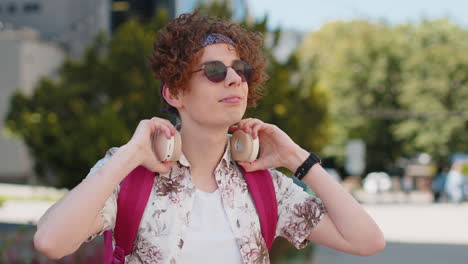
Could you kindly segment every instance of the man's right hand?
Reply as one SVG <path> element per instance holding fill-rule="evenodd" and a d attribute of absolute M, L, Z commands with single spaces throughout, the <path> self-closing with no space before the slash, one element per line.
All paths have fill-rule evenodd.
<path fill-rule="evenodd" d="M 141 120 L 129 142 L 126 145 L 136 150 L 136 154 L 138 157 L 139 164 L 145 166 L 149 170 L 154 172 L 165 173 L 169 172 L 170 169 L 174 162 L 162 162 L 157 159 L 156 155 L 153 150 L 153 142 L 154 136 L 156 131 L 161 131 L 165 134 L 168 139 L 175 135 L 175 128 L 169 120 L 156 117 L 152 117 L 154 118 Z"/>

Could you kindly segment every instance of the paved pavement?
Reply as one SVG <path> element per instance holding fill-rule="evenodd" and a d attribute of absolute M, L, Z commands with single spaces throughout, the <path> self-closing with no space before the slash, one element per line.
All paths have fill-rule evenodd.
<path fill-rule="evenodd" d="M 388 242 L 384 251 L 374 256 L 366 257 L 353 256 L 323 247 L 317 247 L 314 253 L 314 259 L 310 264 L 464 264 L 468 263 L 468 245 L 429 244 L 413 243 L 400 243 Z"/>
<path fill-rule="evenodd" d="M 431 204 L 433 201 L 433 196 L 431 192 L 415 191 L 407 193 L 400 191 L 386 192 L 382 193 L 374 194 L 367 193 L 361 189 L 353 192 L 353 196 L 359 201 L 366 204 L 393 204 L 398 203 L 409 204 L 407 203 L 416 204 Z"/>
<path fill-rule="evenodd" d="M 10 184 L 0 183 L 0 196 L 7 197 L 8 199 L 0 205 L 0 223 L 27 224 L 35 224 L 46 210 L 57 200 L 64 195 L 68 191 L 65 189 L 56 189 L 51 187 L 23 185 L 19 184 Z"/>
<path fill-rule="evenodd" d="M 364 205 L 366 210 L 381 228 L 387 241 L 387 247 L 377 255 L 369 257 L 359 257 L 343 253 L 320 246 L 316 247 L 311 264 L 365 264 L 369 263 L 384 264 L 468 264 L 468 203 L 460 204 L 434 204 L 414 203 L 412 204 L 378 204 Z"/>
<path fill-rule="evenodd" d="M 14 200 L 9 200 L 4 203 L 0 208 L 0 223 L 28 224 L 36 224 L 40 218 L 46 211 L 55 202 L 45 201 L 36 201 Z"/>

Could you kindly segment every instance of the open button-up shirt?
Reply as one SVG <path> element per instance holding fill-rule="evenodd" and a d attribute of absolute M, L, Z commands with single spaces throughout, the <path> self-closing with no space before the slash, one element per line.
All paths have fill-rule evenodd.
<path fill-rule="evenodd" d="M 180 160 L 174 164 L 169 173 L 155 176 L 152 190 L 139 226 L 137 237 L 131 254 L 126 257 L 126 263 L 176 263 L 184 244 L 190 213 L 193 207 L 195 187 L 190 174 L 190 165 L 183 153 Z M 231 158 L 229 140 L 224 154 L 214 172 L 215 177 L 222 199 L 222 203 L 230 225 L 240 250 L 243 263 L 270 263 L 268 250 L 262 236 L 260 223 L 254 203 L 248 191 L 248 187 L 240 170 Z M 292 179 L 274 169 L 269 169 L 276 193 L 278 212 L 276 235 L 285 238 L 298 249 L 305 247 L 308 243 L 307 237 L 311 231 L 318 223 L 326 212 L 325 207 L 320 199 L 311 196 L 300 187 L 293 183 Z M 108 199 L 101 211 L 104 224 L 103 230 L 89 239 L 90 240 L 104 231 L 115 227 L 119 186 Z M 108 150 L 104 158 L 98 161 L 86 177 L 90 177 L 109 160 L 118 149 L 115 147 Z"/>

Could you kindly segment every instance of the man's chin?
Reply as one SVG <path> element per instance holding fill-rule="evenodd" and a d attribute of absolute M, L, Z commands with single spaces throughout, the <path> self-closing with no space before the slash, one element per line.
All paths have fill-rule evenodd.
<path fill-rule="evenodd" d="M 242 113 L 237 114 L 239 115 L 233 115 L 231 119 L 230 117 L 229 124 L 230 126 L 235 124 L 242 120 L 245 113 L 246 112 L 242 112 Z"/>
<path fill-rule="evenodd" d="M 245 113 L 245 111 L 229 111 L 231 112 L 224 113 L 216 118 L 214 118 L 218 120 L 214 122 L 218 123 L 216 124 L 221 126 L 228 127 L 237 124 L 238 122 L 242 120 Z"/>

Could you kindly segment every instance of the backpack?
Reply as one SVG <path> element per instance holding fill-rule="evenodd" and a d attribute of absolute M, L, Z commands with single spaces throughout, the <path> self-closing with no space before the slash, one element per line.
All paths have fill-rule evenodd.
<path fill-rule="evenodd" d="M 155 174 L 147 169 L 143 166 L 138 166 L 121 182 L 118 200 L 118 207 L 114 231 L 115 245 L 115 250 L 112 245 L 112 230 L 108 230 L 104 232 L 104 243 L 105 247 L 104 260 L 104 264 L 123 264 L 125 261 L 125 256 L 131 253 L 141 219 L 152 189 Z M 240 165 L 239 167 L 246 181 L 260 220 L 262 235 L 269 251 L 274 241 L 278 215 L 277 208 L 277 202 L 271 174 L 266 170 L 262 170 L 251 172 L 246 172 Z"/>

